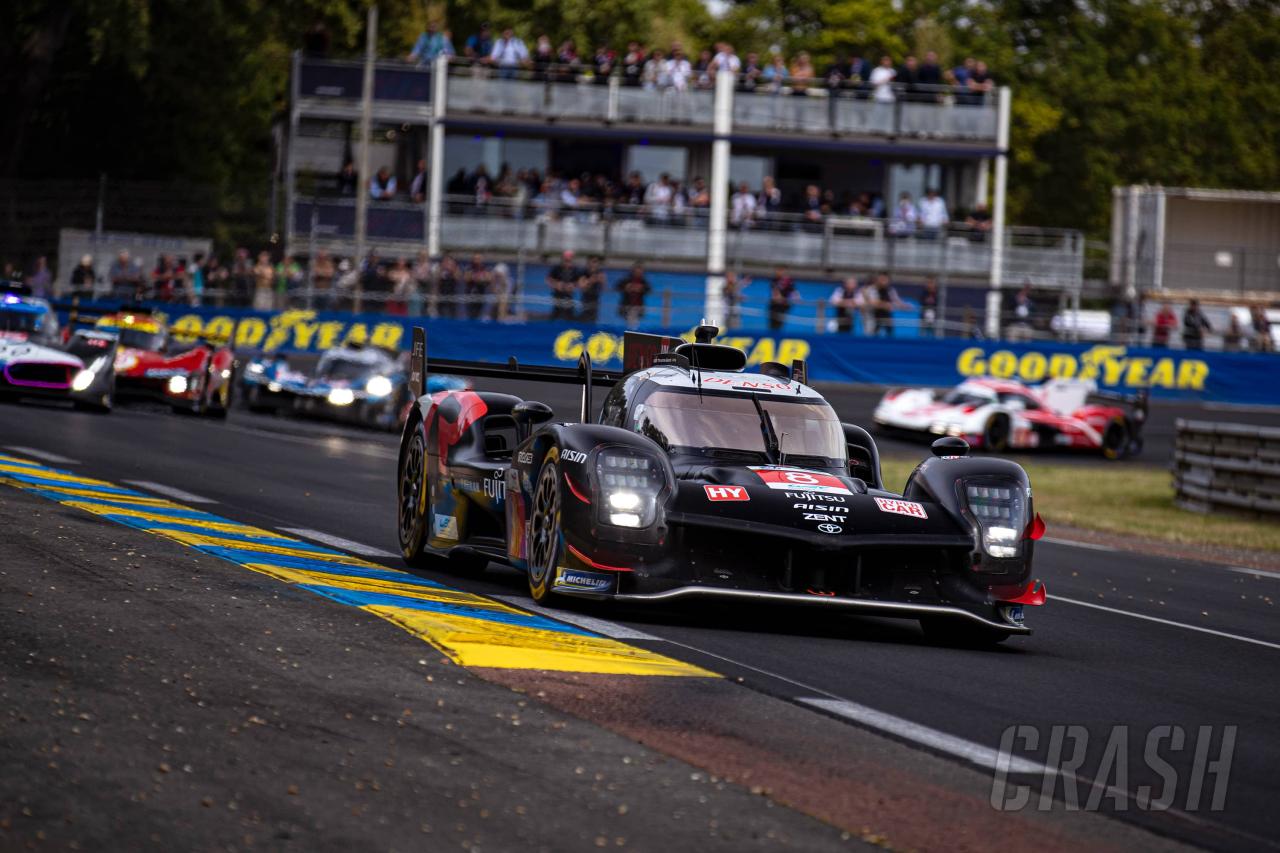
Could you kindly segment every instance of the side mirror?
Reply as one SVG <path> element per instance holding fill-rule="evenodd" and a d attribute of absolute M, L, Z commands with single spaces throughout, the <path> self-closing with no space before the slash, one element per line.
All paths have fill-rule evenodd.
<path fill-rule="evenodd" d="M 554 416 L 553 410 L 545 404 L 537 401 L 524 401 L 514 406 L 511 413 L 517 427 L 518 442 L 522 442 L 532 434 L 534 428 L 538 425 L 550 421 Z"/>
<path fill-rule="evenodd" d="M 883 488 L 883 483 L 878 449 L 872 436 L 863 428 L 853 424 L 841 423 L 846 443 L 848 458 L 848 468 L 850 476 L 861 479 L 873 488 Z"/>
<path fill-rule="evenodd" d="M 931 451 L 935 457 L 966 456 L 970 453 L 970 446 L 963 438 L 956 436 L 947 436 L 938 439 L 931 444 Z"/>

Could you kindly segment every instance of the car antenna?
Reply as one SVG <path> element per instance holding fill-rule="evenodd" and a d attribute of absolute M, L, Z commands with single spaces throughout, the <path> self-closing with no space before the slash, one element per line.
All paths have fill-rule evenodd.
<path fill-rule="evenodd" d="M 780 443 L 770 417 L 768 413 L 761 404 L 758 393 L 753 391 L 750 396 L 760 418 L 762 431 L 766 442 L 766 452 L 771 464 L 782 464 L 784 460 L 780 447 Z"/>

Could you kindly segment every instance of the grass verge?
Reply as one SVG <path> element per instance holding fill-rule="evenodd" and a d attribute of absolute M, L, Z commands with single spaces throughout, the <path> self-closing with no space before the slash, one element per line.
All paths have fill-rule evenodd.
<path fill-rule="evenodd" d="M 1242 548 L 1280 552 L 1280 523 L 1221 515 L 1202 515 L 1175 507 L 1170 472 L 1161 469 L 1121 464 L 1075 465 L 1034 462 L 1024 464 L 1032 484 L 1036 508 L 1046 522 L 1051 537 L 1055 523 L 1111 533 L 1135 535 L 1172 542 Z M 886 487 L 899 491 L 919 459 L 888 457 L 881 460 Z"/>

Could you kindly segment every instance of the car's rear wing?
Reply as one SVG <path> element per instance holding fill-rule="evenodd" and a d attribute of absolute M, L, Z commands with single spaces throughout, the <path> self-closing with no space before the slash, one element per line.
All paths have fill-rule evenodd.
<path fill-rule="evenodd" d="M 1090 397 L 1105 401 L 1121 403 L 1132 407 L 1135 416 L 1134 420 L 1139 426 L 1146 422 L 1149 411 L 1149 391 L 1144 389 L 1133 394 L 1111 391 L 1094 390 L 1089 393 Z"/>

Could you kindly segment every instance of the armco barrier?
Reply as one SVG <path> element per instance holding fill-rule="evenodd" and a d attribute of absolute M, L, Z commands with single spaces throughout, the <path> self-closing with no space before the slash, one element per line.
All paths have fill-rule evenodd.
<path fill-rule="evenodd" d="M 1176 423 L 1174 470 L 1175 501 L 1180 507 L 1199 512 L 1208 512 L 1220 509 L 1259 514 L 1280 515 L 1280 428 L 1178 419 Z"/>
<path fill-rule="evenodd" d="M 806 335 L 731 331 L 720 339 L 747 352 L 749 365 L 807 359 L 811 379 L 876 385 L 949 386 L 967 377 L 1011 378 L 1033 383 L 1052 377 L 1076 377 L 1095 381 L 1101 389 L 1129 393 L 1148 390 L 1152 397 L 1242 404 L 1280 406 L 1280 356 L 1262 353 L 1224 353 L 1043 342 L 1019 343 L 957 339 L 896 339 L 848 335 Z M 503 361 L 512 356 L 527 364 L 575 364 L 584 349 L 600 368 L 620 368 L 623 327 L 565 323 L 498 324 L 463 320 L 412 318 L 378 314 L 302 311 L 260 312 L 244 309 L 156 305 L 174 329 L 225 336 L 234 332 L 238 349 L 295 352 L 316 352 L 351 341 L 395 349 L 407 349 L 413 324 L 427 325 L 429 353 L 442 358 Z M 660 330 L 675 335 L 689 333 L 688 329 Z M 86 311 L 110 306 L 85 304 Z"/>

